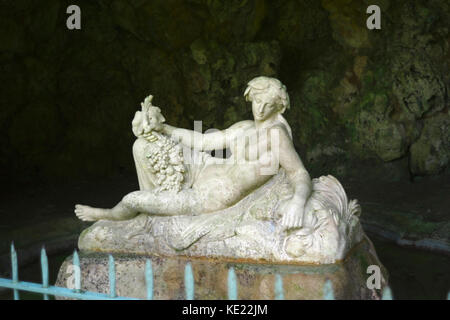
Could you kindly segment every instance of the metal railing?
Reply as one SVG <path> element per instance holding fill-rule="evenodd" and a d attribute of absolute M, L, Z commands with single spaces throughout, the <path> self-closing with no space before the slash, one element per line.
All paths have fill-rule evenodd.
<path fill-rule="evenodd" d="M 42 284 L 33 283 L 31 282 L 19 281 L 18 264 L 17 254 L 13 242 L 11 245 L 11 264 L 12 270 L 11 279 L 0 278 L 0 287 L 9 288 L 13 289 L 14 295 L 14 300 L 20 300 L 19 290 L 43 294 L 43 299 L 48 300 L 50 295 L 61 297 L 72 298 L 87 300 L 140 300 L 135 298 L 117 296 L 115 288 L 116 287 L 115 268 L 114 258 L 109 254 L 109 294 L 105 294 L 94 292 L 81 290 L 81 272 L 79 256 L 75 249 L 73 256 L 74 284 L 74 289 L 67 288 L 49 285 L 49 275 L 48 260 L 45 248 L 41 248 L 41 254 L 40 258 L 42 278 Z M 148 278 L 151 277 L 151 265 L 147 263 L 145 273 L 147 284 L 153 285 Z M 153 292 L 152 288 L 147 287 L 147 292 Z M 150 268 L 149 272 L 148 267 Z"/>
<path fill-rule="evenodd" d="M 75 249 L 73 256 L 73 262 L 74 289 L 67 288 L 49 285 L 49 273 L 48 260 L 45 248 L 41 248 L 41 254 L 40 259 L 42 278 L 42 284 L 22 281 L 19 281 L 18 262 L 17 255 L 13 242 L 11 245 L 11 258 L 12 274 L 11 279 L 0 278 L 0 287 L 9 288 L 13 290 L 14 294 L 14 300 L 20 300 L 20 296 L 19 291 L 25 291 L 43 294 L 43 299 L 48 300 L 50 295 L 61 297 L 89 300 L 141 300 L 136 298 L 118 296 L 116 292 L 116 281 L 115 262 L 113 256 L 109 255 L 108 271 L 109 281 L 109 294 L 81 290 L 81 272 L 79 256 Z M 185 267 L 184 275 L 185 291 L 186 300 L 194 300 L 195 286 L 192 266 L 189 261 Z M 238 300 L 238 284 L 234 268 L 230 267 L 228 271 L 227 286 L 228 284 L 228 300 Z M 147 300 L 153 300 L 153 276 L 152 263 L 150 259 L 146 259 L 145 269 L 146 295 Z M 283 277 L 279 274 L 275 274 L 275 280 L 274 291 L 276 300 L 284 300 Z M 324 286 L 323 295 L 323 300 L 335 300 L 333 286 L 331 281 L 327 280 Z M 382 297 L 383 300 L 393 300 L 391 288 L 387 287 L 383 290 Z M 447 298 L 450 299 L 450 291 Z"/>

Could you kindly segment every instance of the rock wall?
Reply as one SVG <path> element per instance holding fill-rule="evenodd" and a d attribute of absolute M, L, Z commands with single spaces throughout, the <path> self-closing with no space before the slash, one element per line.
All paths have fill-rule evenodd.
<path fill-rule="evenodd" d="M 131 119 L 145 96 L 152 93 L 170 125 L 193 128 L 193 120 L 203 120 L 203 129 L 224 128 L 239 120 L 252 118 L 251 110 L 242 97 L 247 81 L 258 75 L 275 76 L 285 83 L 291 96 L 291 108 L 285 115 L 293 129 L 296 147 L 313 176 L 330 173 L 340 177 L 371 173 L 378 178 L 397 179 L 412 176 L 448 173 L 450 150 L 449 116 L 450 4 L 440 0 L 378 0 L 382 13 L 382 30 L 369 31 L 366 27 L 368 1 L 350 0 L 260 0 L 230 1 L 208 0 L 113 0 L 77 0 L 82 12 L 82 30 L 71 31 L 66 28 L 66 9 L 70 1 L 43 0 L 39 1 L 7 0 L 0 3 L 0 131 L 0 166 L 2 175 L 27 180 L 31 177 L 73 177 L 106 176 L 133 171 Z"/>

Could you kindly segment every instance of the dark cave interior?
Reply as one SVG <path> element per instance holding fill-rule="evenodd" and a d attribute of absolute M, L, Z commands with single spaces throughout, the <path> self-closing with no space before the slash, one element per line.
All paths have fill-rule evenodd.
<path fill-rule="evenodd" d="M 74 237 L 88 224 L 78 221 L 73 213 L 73 205 L 81 200 L 99 206 L 112 206 L 126 193 L 138 188 L 131 147 L 135 138 L 131 130 L 131 120 L 145 97 L 151 93 L 170 125 L 192 129 L 195 120 L 202 120 L 203 130 L 214 128 L 223 129 L 240 120 L 252 118 L 251 108 L 243 96 L 247 82 L 258 75 L 276 77 L 286 84 L 292 107 L 284 114 L 293 130 L 294 144 L 312 178 L 331 173 L 341 180 L 350 198 L 359 199 L 363 209 L 362 223 L 367 232 L 378 240 L 387 269 L 411 271 L 392 272 L 400 298 L 444 298 L 450 286 L 449 267 L 450 235 L 450 109 L 450 3 L 442 0 L 378 0 L 382 13 L 382 30 L 367 30 L 366 25 L 368 0 L 253 0 L 239 1 L 199 0 L 79 0 L 76 4 L 82 8 L 82 30 L 68 30 L 66 9 L 72 2 L 64 0 L 9 0 L 0 2 L 0 177 L 2 188 L 0 211 L 0 273 L 8 271 L 4 264 L 11 239 L 21 248 L 52 241 L 65 241 L 72 246 Z M 431 290 L 438 281 L 443 288 Z M 417 264 L 409 270 L 407 263 Z M 420 274 L 425 268 L 429 275 Z"/>

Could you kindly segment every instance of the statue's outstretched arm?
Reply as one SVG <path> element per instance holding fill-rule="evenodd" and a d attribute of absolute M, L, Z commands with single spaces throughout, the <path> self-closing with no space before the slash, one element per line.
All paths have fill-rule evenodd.
<path fill-rule="evenodd" d="M 174 127 L 166 124 L 164 124 L 162 132 L 165 134 L 170 136 L 181 143 L 191 148 L 202 151 L 217 150 L 222 150 L 229 147 L 231 141 L 241 134 L 244 129 L 254 124 L 253 121 L 248 120 L 246 121 L 241 121 L 224 130 L 208 130 L 211 132 L 203 133 L 187 129 Z"/>

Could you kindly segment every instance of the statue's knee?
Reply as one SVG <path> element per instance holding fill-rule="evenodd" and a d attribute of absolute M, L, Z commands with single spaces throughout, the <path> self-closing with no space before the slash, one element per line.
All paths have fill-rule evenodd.
<path fill-rule="evenodd" d="M 136 192 L 132 192 L 123 197 L 122 202 L 125 206 L 130 207 L 134 207 L 138 204 L 139 194 L 141 192 L 137 191 L 134 191 Z"/>

